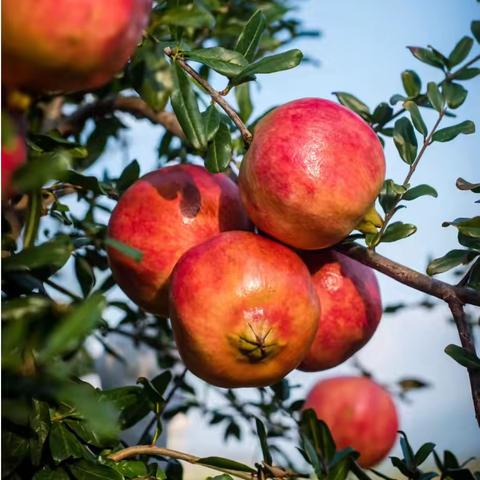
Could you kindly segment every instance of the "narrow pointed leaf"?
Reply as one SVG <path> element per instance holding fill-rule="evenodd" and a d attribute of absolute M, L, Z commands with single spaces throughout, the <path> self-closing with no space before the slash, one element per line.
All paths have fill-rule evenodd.
<path fill-rule="evenodd" d="M 469 92 L 461 85 L 457 83 L 446 83 L 443 87 L 443 93 L 447 103 L 448 107 L 455 109 L 463 104 Z"/>
<path fill-rule="evenodd" d="M 471 22 L 471 30 L 477 42 L 480 43 L 480 21 L 478 20 Z"/>
<path fill-rule="evenodd" d="M 267 437 L 267 433 L 265 427 L 263 423 L 260 419 L 256 418 L 256 423 L 257 433 L 260 443 L 262 451 L 264 462 L 269 465 L 272 465 L 272 457 L 268 446 Z"/>
<path fill-rule="evenodd" d="M 247 465 L 225 458 L 221 457 L 205 457 L 198 459 L 197 463 L 208 466 L 217 467 L 225 469 L 254 473 L 257 471 Z"/>
<path fill-rule="evenodd" d="M 421 79 L 415 71 L 411 70 L 406 70 L 402 72 L 401 77 L 404 89 L 408 96 L 409 97 L 416 97 L 420 93 L 421 89 Z"/>
<path fill-rule="evenodd" d="M 62 353 L 69 351 L 80 343 L 91 331 L 98 323 L 101 318 L 102 312 L 106 304 L 106 300 L 102 295 L 94 294 L 82 303 L 75 307 L 71 313 L 59 321 L 48 338 L 48 342 L 46 346 L 40 354 L 41 357 L 44 361 Z"/>
<path fill-rule="evenodd" d="M 442 257 L 432 260 L 429 264 L 427 268 L 427 275 L 434 275 L 445 272 L 459 265 L 463 264 L 467 264 L 474 259 L 478 252 L 474 252 L 469 250 L 457 249 L 452 250 Z"/>
<path fill-rule="evenodd" d="M 395 122 L 393 134 L 393 139 L 401 158 L 409 165 L 413 163 L 416 157 L 417 151 L 417 141 L 412 124 L 406 117 L 402 117 Z"/>
<path fill-rule="evenodd" d="M 462 68 L 459 72 L 455 74 L 455 80 L 469 80 L 476 77 L 476 76 L 480 75 L 480 68 L 472 67 L 468 68 Z"/>
<path fill-rule="evenodd" d="M 428 195 L 436 198 L 438 195 L 437 191 L 429 185 L 425 184 L 423 184 L 410 188 L 402 197 L 403 200 L 411 201 L 419 197 Z"/>
<path fill-rule="evenodd" d="M 473 39 L 465 35 L 456 45 L 450 54 L 448 58 L 450 66 L 450 68 L 455 66 L 462 62 L 466 58 L 470 52 L 473 45 Z"/>
<path fill-rule="evenodd" d="M 432 141 L 443 142 L 447 142 L 452 140 L 460 134 L 473 134 L 475 131 L 475 125 L 471 120 L 467 120 L 459 124 L 441 129 L 435 132 L 432 137 Z"/>
<path fill-rule="evenodd" d="M 445 102 L 443 96 L 435 82 L 429 82 L 427 85 L 427 96 L 429 101 L 433 108 L 439 112 L 443 110 Z"/>
<path fill-rule="evenodd" d="M 480 369 L 480 358 L 476 355 L 459 346 L 451 344 L 446 347 L 444 351 L 457 362 L 463 366 L 469 368 L 477 370 Z"/>
<path fill-rule="evenodd" d="M 428 130 L 426 125 L 422 117 L 419 109 L 415 102 L 411 101 L 404 102 L 405 109 L 409 112 L 414 126 L 417 131 L 423 135 L 424 139 L 428 134 Z"/>
<path fill-rule="evenodd" d="M 232 154 L 231 135 L 228 126 L 222 121 L 212 141 L 208 146 L 207 157 L 205 163 L 206 168 L 213 173 L 223 172 L 228 166 L 231 160 Z"/>
<path fill-rule="evenodd" d="M 206 134 L 207 141 L 211 141 L 217 132 L 220 125 L 220 115 L 217 109 L 213 103 L 202 113 L 202 117 L 204 122 Z"/>
<path fill-rule="evenodd" d="M 343 105 L 365 118 L 367 118 L 370 116 L 370 112 L 369 107 L 355 96 L 346 92 L 333 92 L 336 96 L 339 102 Z"/>
<path fill-rule="evenodd" d="M 433 451 L 435 447 L 434 443 L 429 442 L 422 445 L 419 449 L 415 454 L 415 462 L 417 466 L 420 466 L 428 457 Z"/>
<path fill-rule="evenodd" d="M 237 76 L 232 79 L 232 83 L 235 85 L 242 83 L 256 74 L 267 74 L 290 69 L 296 67 L 301 62 L 303 55 L 301 51 L 297 49 L 293 49 L 288 51 L 278 54 L 265 57 L 249 65 Z"/>
<path fill-rule="evenodd" d="M 235 50 L 239 52 L 250 62 L 254 60 L 261 38 L 266 26 L 265 16 L 261 10 L 257 10 L 250 18 L 242 31 L 235 47 Z"/>
<path fill-rule="evenodd" d="M 388 226 L 386 230 L 381 239 L 382 242 L 394 242 L 404 238 L 406 238 L 414 234 L 417 229 L 415 225 L 402 223 L 403 222 L 394 222 Z"/>
<path fill-rule="evenodd" d="M 174 83 L 176 88 L 171 95 L 172 106 L 179 122 L 187 138 L 194 148 L 200 150 L 204 149 L 207 143 L 205 131 L 201 116 L 193 89 L 189 79 L 184 71 L 176 64 L 174 64 Z"/>
<path fill-rule="evenodd" d="M 209 48 L 198 49 L 185 52 L 185 57 L 191 60 L 204 64 L 221 74 L 230 78 L 239 74 L 248 64 L 248 62 L 242 54 L 236 51 L 228 50 L 222 47 L 211 47 Z"/>
<path fill-rule="evenodd" d="M 432 51 L 421 47 L 416 47 L 410 46 L 407 47 L 410 51 L 416 58 L 422 62 L 435 67 L 443 69 L 443 63 L 436 57 Z"/>
<path fill-rule="evenodd" d="M 253 111 L 253 105 L 251 100 L 250 91 L 250 83 L 245 83 L 240 85 L 235 88 L 235 95 L 237 102 L 239 110 L 239 114 L 241 118 L 244 122 L 247 122 L 251 115 Z"/>

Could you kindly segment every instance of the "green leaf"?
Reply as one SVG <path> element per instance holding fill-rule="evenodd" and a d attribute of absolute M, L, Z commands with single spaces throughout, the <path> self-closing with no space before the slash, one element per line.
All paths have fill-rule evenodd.
<path fill-rule="evenodd" d="M 124 478 L 121 473 L 108 466 L 83 460 L 67 465 L 71 473 L 76 480 L 123 480 Z"/>
<path fill-rule="evenodd" d="M 381 102 L 375 109 L 372 115 L 372 122 L 381 125 L 383 125 L 388 122 L 391 118 L 393 114 L 393 110 L 391 106 L 385 102 Z"/>
<path fill-rule="evenodd" d="M 171 95 L 172 106 L 179 122 L 186 136 L 194 148 L 198 150 L 204 149 L 207 143 L 205 131 L 195 95 L 189 79 L 185 72 L 176 64 L 174 64 L 174 79 L 175 89 Z"/>
<path fill-rule="evenodd" d="M 462 62 L 466 58 L 470 52 L 473 45 L 473 39 L 465 35 L 456 45 L 450 54 L 448 58 L 449 64 L 450 64 L 450 68 L 455 66 Z"/>
<path fill-rule="evenodd" d="M 243 472 L 256 473 L 256 470 L 247 465 L 225 458 L 212 456 L 213 457 L 208 457 L 200 458 L 197 463 L 208 466 L 217 467 L 224 469 L 239 471 Z"/>
<path fill-rule="evenodd" d="M 69 237 L 65 236 L 61 236 L 37 246 L 31 247 L 24 250 L 15 255 L 3 259 L 2 264 L 4 272 L 20 271 L 27 270 L 41 273 L 44 276 L 48 277 L 63 267 L 70 257 L 73 250 L 73 245 Z"/>
<path fill-rule="evenodd" d="M 397 94 L 391 96 L 390 100 L 389 100 L 391 105 L 394 105 L 399 102 L 404 102 L 406 99 L 403 95 Z"/>
<path fill-rule="evenodd" d="M 52 470 L 49 466 L 45 466 L 33 476 L 32 480 L 70 480 L 70 477 L 64 469 L 60 467 Z"/>
<path fill-rule="evenodd" d="M 30 191 L 40 188 L 51 179 L 63 180 L 66 173 L 71 167 L 72 163 L 72 158 L 66 149 L 57 151 L 41 153 L 35 157 L 15 172 L 14 181 L 15 186 L 21 191 Z"/>
<path fill-rule="evenodd" d="M 51 424 L 48 404 L 35 399 L 33 399 L 33 407 L 30 413 L 30 426 L 34 433 L 34 437 L 30 438 L 30 453 L 31 461 L 34 466 L 40 466 L 43 451 L 43 447 L 49 433 Z"/>
<path fill-rule="evenodd" d="M 443 86 L 443 94 L 446 100 L 448 107 L 455 109 L 463 104 L 469 92 L 461 85 L 457 83 L 445 83 Z"/>
<path fill-rule="evenodd" d="M 198 28 L 212 28 L 215 24 L 215 19 L 211 13 L 207 9 L 196 3 L 193 2 L 186 5 L 170 8 L 161 16 L 160 20 L 164 25 L 185 27 Z"/>
<path fill-rule="evenodd" d="M 82 187 L 82 189 L 86 191 L 90 191 L 97 195 L 102 195 L 106 193 L 106 191 L 103 186 L 98 180 L 96 176 L 86 176 L 72 170 L 68 170 L 63 177 L 63 181 Z"/>
<path fill-rule="evenodd" d="M 454 226 L 463 234 L 467 236 L 476 238 L 480 238 L 480 216 L 470 218 L 458 218 L 451 222 L 443 222 L 442 226 L 445 227 L 450 226 Z"/>
<path fill-rule="evenodd" d="M 455 80 L 469 80 L 476 77 L 476 76 L 480 75 L 480 68 L 477 68 L 474 67 L 470 68 L 463 68 L 455 74 Z"/>
<path fill-rule="evenodd" d="M 394 206 L 398 197 L 403 195 L 407 189 L 402 185 L 396 184 L 392 179 L 386 179 L 379 196 L 379 201 L 381 206 L 385 213 L 392 209 Z"/>
<path fill-rule="evenodd" d="M 361 116 L 368 119 L 370 116 L 370 111 L 367 105 L 361 101 L 353 95 L 345 92 L 332 92 L 337 98 L 340 103 Z"/>
<path fill-rule="evenodd" d="M 62 421 L 80 438 L 86 443 L 93 446 L 100 448 L 106 448 L 111 446 L 112 439 L 107 437 L 103 438 L 97 434 L 96 429 L 86 421 L 77 419 L 67 419 Z"/>
<path fill-rule="evenodd" d="M 467 351 L 467 350 L 459 346 L 453 344 L 449 344 L 444 350 L 446 354 L 453 358 L 456 362 L 465 367 L 476 370 L 480 369 L 480 359 L 475 353 Z"/>
<path fill-rule="evenodd" d="M 310 438 L 306 435 L 302 435 L 302 442 L 308 462 L 311 464 L 318 479 L 323 478 L 324 469 L 323 469 L 321 460 Z"/>
<path fill-rule="evenodd" d="M 394 142 L 401 157 L 407 164 L 411 165 L 415 160 L 417 152 L 417 140 L 411 122 L 406 117 L 402 117 L 395 122 L 393 134 Z"/>
<path fill-rule="evenodd" d="M 414 234 L 417 229 L 415 225 L 402 223 L 403 222 L 394 222 L 389 225 L 385 231 L 381 239 L 382 242 L 394 242 L 404 238 L 406 238 Z"/>
<path fill-rule="evenodd" d="M 122 172 L 116 183 L 116 187 L 120 194 L 126 190 L 139 178 L 140 172 L 140 166 L 137 160 L 134 160 L 126 166 Z"/>
<path fill-rule="evenodd" d="M 471 24 L 471 31 L 477 42 L 480 43 L 480 21 L 476 20 L 478 21 L 472 21 Z"/>
<path fill-rule="evenodd" d="M 14 298 L 3 303 L 2 302 L 1 316 L 2 322 L 17 322 L 27 319 L 31 321 L 41 318 L 50 311 L 53 304 L 51 300 L 43 296 L 37 295 Z"/>
<path fill-rule="evenodd" d="M 421 79 L 415 71 L 411 70 L 406 70 L 402 72 L 401 77 L 404 89 L 408 96 L 409 97 L 414 97 L 418 96 L 421 90 Z"/>
<path fill-rule="evenodd" d="M 414 454 L 409 442 L 404 432 L 400 431 L 400 444 L 404 458 L 405 462 L 409 469 L 412 469 L 414 466 Z"/>
<path fill-rule="evenodd" d="M 427 268 L 427 275 L 434 275 L 445 272 L 459 265 L 463 264 L 467 264 L 471 262 L 478 254 L 478 252 L 473 252 L 469 250 L 459 249 L 452 250 L 442 257 L 432 260 L 429 264 Z"/>
<path fill-rule="evenodd" d="M 333 459 L 336 449 L 335 443 L 327 425 L 324 421 L 318 420 L 315 412 L 311 409 L 308 409 L 302 412 L 301 425 L 301 430 L 304 436 L 305 434 L 311 441 L 313 446 L 320 456 L 328 463 Z"/>
<path fill-rule="evenodd" d="M 428 457 L 433 451 L 435 447 L 434 443 L 429 442 L 422 445 L 415 454 L 414 458 L 416 466 L 420 466 Z"/>
<path fill-rule="evenodd" d="M 267 74 L 290 69 L 296 67 L 301 62 L 303 55 L 301 51 L 297 49 L 293 49 L 282 53 L 265 57 L 249 65 L 242 70 L 240 74 L 232 78 L 232 84 L 237 85 L 246 81 L 253 76 L 257 74 Z"/>
<path fill-rule="evenodd" d="M 221 74 L 231 78 L 239 75 L 244 68 L 248 65 L 247 59 L 239 52 L 226 49 L 222 47 L 212 47 L 208 48 L 198 49 L 184 52 L 185 57 L 189 59 L 203 64 L 211 68 Z"/>
<path fill-rule="evenodd" d="M 436 83 L 434 82 L 428 82 L 427 87 L 427 96 L 429 101 L 433 108 L 439 112 L 441 112 L 444 108 L 445 101 L 443 96 Z"/>
<path fill-rule="evenodd" d="M 420 47 L 415 47 L 409 46 L 407 47 L 414 56 L 416 58 L 422 62 L 427 64 L 438 68 L 443 69 L 444 66 L 441 60 L 430 50 Z"/>
<path fill-rule="evenodd" d="M 134 261 L 139 262 L 143 259 L 143 252 L 132 247 L 111 237 L 106 237 L 105 241 L 105 245 L 115 249 L 121 253 L 133 259 Z"/>
<path fill-rule="evenodd" d="M 403 201 L 404 200 L 410 201 L 422 196 L 428 195 L 436 198 L 438 195 L 437 191 L 429 185 L 425 184 L 423 184 L 410 188 L 402 197 Z"/>
<path fill-rule="evenodd" d="M 209 143 L 213 138 L 217 132 L 220 125 L 220 115 L 217 109 L 213 103 L 202 113 L 202 117 L 204 122 L 206 133 L 206 138 Z"/>
<path fill-rule="evenodd" d="M 261 420 L 257 418 L 255 418 L 256 423 L 257 435 L 259 439 L 262 451 L 263 457 L 264 462 L 269 465 L 272 465 L 273 461 L 269 448 L 267 440 L 267 432 L 265 426 Z"/>
<path fill-rule="evenodd" d="M 239 114 L 243 122 L 247 122 L 251 115 L 253 111 L 253 106 L 250 95 L 250 83 L 245 83 L 235 87 L 235 95 L 237 102 L 239 110 Z"/>
<path fill-rule="evenodd" d="M 108 462 L 108 465 L 115 470 L 123 475 L 127 478 L 137 479 L 142 478 L 148 478 L 148 471 L 146 465 L 143 461 L 135 460 L 122 460 L 117 462 Z"/>
<path fill-rule="evenodd" d="M 76 347 L 91 331 L 97 325 L 101 318 L 102 312 L 106 305 L 106 301 L 104 297 L 97 293 L 88 298 L 82 303 L 75 307 L 72 312 L 65 317 L 56 325 L 48 338 L 48 342 L 45 347 L 40 353 L 41 358 L 45 361 L 53 357 L 69 351 Z"/>
<path fill-rule="evenodd" d="M 151 411 L 150 404 L 144 392 L 144 389 L 136 386 L 128 386 L 102 391 L 100 395 L 101 398 L 112 402 L 115 407 L 119 410 L 120 414 L 119 419 L 120 427 L 123 429 L 127 429 L 134 425 Z"/>
<path fill-rule="evenodd" d="M 475 131 L 475 125 L 471 120 L 467 120 L 455 125 L 441 129 L 435 132 L 432 137 L 432 141 L 443 142 L 447 142 L 452 140 L 460 134 L 473 134 Z"/>
<path fill-rule="evenodd" d="M 423 135 L 424 139 L 428 134 L 428 130 L 425 124 L 418 107 L 415 102 L 411 101 L 406 101 L 404 104 L 405 109 L 409 112 L 414 126 L 417 131 Z"/>
<path fill-rule="evenodd" d="M 76 436 L 65 426 L 61 423 L 53 421 L 49 437 L 49 444 L 50 452 L 55 463 L 58 464 L 63 461 L 70 458 L 87 458 L 93 456 L 82 444 Z"/>
<path fill-rule="evenodd" d="M 6 478 L 11 472 L 13 472 L 28 454 L 29 443 L 27 439 L 8 430 L 3 426 L 2 431 L 2 465 L 1 470 L 2 478 Z M 9 448 L 5 448 L 6 444 Z"/>
<path fill-rule="evenodd" d="M 208 147 L 205 165 L 208 170 L 213 173 L 217 173 L 225 171 L 231 161 L 232 155 L 231 134 L 228 126 L 222 121 L 217 132 Z"/>
<path fill-rule="evenodd" d="M 84 297 L 88 296 L 95 283 L 95 277 L 93 269 L 89 262 L 83 257 L 79 255 L 76 255 L 74 265 L 75 273 L 80 286 Z"/>
<path fill-rule="evenodd" d="M 255 58 L 259 43 L 266 26 L 266 20 L 262 10 L 257 10 L 250 18 L 241 33 L 236 44 L 235 49 L 243 55 L 248 62 L 252 62 Z"/>
<path fill-rule="evenodd" d="M 480 183 L 472 183 L 467 181 L 462 178 L 458 178 L 456 182 L 456 187 L 461 190 L 469 190 L 474 192 L 475 193 L 480 193 Z"/>

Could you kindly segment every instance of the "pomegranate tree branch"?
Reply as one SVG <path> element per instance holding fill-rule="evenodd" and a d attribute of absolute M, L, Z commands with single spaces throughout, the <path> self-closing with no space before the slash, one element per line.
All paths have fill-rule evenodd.
<path fill-rule="evenodd" d="M 398 263 L 379 254 L 369 249 L 354 243 L 343 243 L 335 246 L 336 250 L 396 280 L 405 285 L 440 299 L 448 303 L 455 301 L 465 304 L 480 306 L 480 292 L 470 288 L 455 286 L 434 278 L 430 277 Z"/>
<path fill-rule="evenodd" d="M 449 306 L 457 327 L 462 347 L 470 353 L 476 355 L 475 347 L 471 333 L 470 327 L 466 319 L 462 302 L 456 299 L 454 299 L 449 302 Z M 480 369 L 467 368 L 469 376 L 475 413 L 479 427 L 480 425 Z"/>
<path fill-rule="evenodd" d="M 138 97 L 131 96 L 127 97 L 115 96 L 103 99 L 81 106 L 72 114 L 60 120 L 56 126 L 60 133 L 64 136 L 77 133 L 82 130 L 85 123 L 88 119 L 106 115 L 118 111 L 128 113 L 137 118 L 145 118 L 151 121 L 152 123 L 161 125 L 172 134 L 183 139 L 185 138 L 183 131 L 174 113 L 165 111 L 155 111 L 148 106 L 143 100 Z"/>
<path fill-rule="evenodd" d="M 175 52 L 170 47 L 164 48 L 164 53 L 169 57 L 181 68 L 187 73 L 210 95 L 214 102 L 218 104 L 232 120 L 240 131 L 244 142 L 248 145 L 251 143 L 253 136 L 237 113 L 228 102 L 224 99 L 222 95 L 217 91 L 203 78 L 181 58 L 175 55 Z"/>

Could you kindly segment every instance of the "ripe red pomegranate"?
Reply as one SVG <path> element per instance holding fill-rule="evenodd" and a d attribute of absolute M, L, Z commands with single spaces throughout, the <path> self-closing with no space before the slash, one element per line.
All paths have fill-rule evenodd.
<path fill-rule="evenodd" d="M 123 68 L 136 46 L 147 23 L 151 7 L 151 0 L 2 0 L 2 61 L 3 65 L 2 82 L 8 86 L 37 92 L 52 91 L 73 91 L 93 89 L 101 86 L 106 83 L 119 71 Z"/>
<path fill-rule="evenodd" d="M 385 162 L 382 147 L 374 131 L 356 114 L 344 107 L 328 100 L 312 98 L 305 98 L 288 103 L 274 110 L 263 118 L 255 128 L 253 141 L 242 163 L 239 180 L 241 195 L 249 216 L 262 231 L 289 245 L 303 249 L 318 249 L 330 246 L 342 240 L 356 227 L 375 200 L 382 186 L 385 174 Z"/>
<path fill-rule="evenodd" d="M 371 380 L 365 377 L 337 377 L 318 382 L 309 393 L 304 404 L 304 409 L 312 408 L 316 413 L 318 418 L 324 421 L 329 427 L 338 450 L 351 446 L 360 453 L 359 464 L 365 468 L 373 466 L 385 458 L 395 442 L 398 428 L 398 418 L 394 402 L 387 391 Z"/>
<path fill-rule="evenodd" d="M 109 260 L 114 278 L 123 291 L 136 303 L 148 311 L 162 315 L 168 315 L 168 285 L 171 272 L 179 257 L 191 247 L 206 240 L 220 232 L 230 230 L 250 229 L 251 225 L 240 201 L 238 188 L 233 181 L 223 174 L 211 174 L 202 167 L 191 165 L 177 165 L 159 169 L 148 174 L 136 181 L 121 197 L 111 216 L 108 227 L 108 236 L 142 252 L 144 256 L 139 263 L 112 247 L 107 249 Z"/>
<path fill-rule="evenodd" d="M 374 334 L 382 315 L 382 305 L 379 287 L 374 271 L 370 268 L 340 253 L 333 251 L 321 251 L 317 252 L 306 252 L 301 255 L 310 271 L 322 308 L 318 329 L 312 346 L 300 365 L 298 369 L 306 371 L 317 371 L 331 368 L 343 362 L 366 344 Z"/>
<path fill-rule="evenodd" d="M 193 373 L 211 384 L 223 387 L 239 387 L 266 386 L 277 382 L 298 365 L 308 350 L 316 331 L 319 312 L 319 302 L 307 269 L 299 257 L 287 247 L 253 233 L 234 231 L 220 234 L 186 252 L 178 262 L 172 275 L 170 297 L 172 324 L 179 352 L 185 364 Z"/>

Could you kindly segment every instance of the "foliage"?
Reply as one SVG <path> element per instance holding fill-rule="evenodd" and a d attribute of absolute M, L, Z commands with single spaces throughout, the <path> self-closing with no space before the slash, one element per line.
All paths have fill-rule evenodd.
<path fill-rule="evenodd" d="M 53 95 L 34 98 L 28 112 L 28 162 L 16 175 L 16 187 L 29 198 L 22 230 L 12 218 L 13 204 L 4 210 L 2 243 L 3 301 L 2 309 L 3 441 L 2 478 L 65 479 L 181 478 L 181 468 L 175 460 L 156 462 L 145 456 L 113 462 L 109 455 L 123 447 L 122 432 L 148 416 L 151 420 L 139 443 L 156 443 L 164 424 L 178 413 L 201 409 L 211 425 L 223 424 L 225 438 L 241 438 L 245 428 L 258 436 L 264 461 L 252 467 L 215 456 L 194 461 L 228 472 L 213 478 L 227 480 L 231 475 L 256 473 L 257 478 L 289 476 L 297 461 L 277 440 L 287 439 L 296 444 L 302 458 L 319 479 L 343 480 L 350 472 L 361 480 L 384 474 L 363 471 L 356 462 L 358 454 L 350 449 L 338 451 L 326 425 L 310 411 L 300 413 L 302 401 L 292 395 L 296 388 L 286 379 L 273 387 L 257 389 L 255 400 L 241 401 L 233 390 L 218 390 L 225 400 L 225 408 L 209 409 L 200 402 L 181 366 L 167 319 L 147 315 L 127 301 L 111 299 L 113 283 L 105 252 L 106 245 L 139 261 L 142 253 L 107 237 L 105 219 L 113 203 L 139 176 L 139 165 L 134 159 L 117 178 L 106 172 L 102 179 L 88 175 L 88 170 L 126 127 L 123 116 L 113 108 L 62 134 L 61 121 L 52 129 L 46 127 L 46 111 L 59 98 Z M 289 3 L 283 0 L 241 1 L 212 0 L 197 2 L 157 0 L 144 39 L 123 73 L 100 90 L 61 97 L 67 111 L 81 110 L 86 102 L 107 102 L 134 90 L 155 114 L 164 110 L 169 101 L 185 135 L 179 137 L 166 127 L 159 141 L 158 164 L 170 161 L 191 162 L 201 156 L 210 172 L 234 170 L 246 148 L 231 118 L 223 113 L 177 61 L 187 61 L 204 80 L 223 81 L 224 95 L 233 90 L 241 120 L 254 126 L 251 84 L 258 76 L 296 67 L 303 58 L 299 49 L 283 50 L 299 37 L 318 34 L 304 30 Z M 432 48 L 408 47 L 416 59 L 444 72 L 443 81 L 424 83 L 413 69 L 401 73 L 405 93 L 395 95 L 372 109 L 350 93 L 336 92 L 337 100 L 363 117 L 384 142 L 392 139 L 409 172 L 402 183 L 387 179 L 378 200 L 384 215 L 375 214 L 355 237 L 373 248 L 382 242 L 393 242 L 414 234 L 416 226 L 399 221 L 389 223 L 398 210 L 422 196 L 438 197 L 433 185 L 411 185 L 411 178 L 428 145 L 475 132 L 473 122 L 452 120 L 469 93 L 463 85 L 480 74 L 475 64 L 479 57 L 470 54 L 475 42 L 467 35 L 446 56 Z M 109 343 L 110 334 L 121 334 L 156 351 L 160 374 L 153 379 L 139 378 L 137 384 L 108 390 L 97 389 L 79 379 L 92 368 L 85 339 L 93 335 L 118 362 L 127 362 Z M 429 263 L 428 274 L 434 275 L 466 264 L 462 285 L 480 289 L 480 217 L 454 219 L 443 226 L 457 228 L 460 247 Z M 426 480 L 437 475 L 419 468 L 432 453 L 443 478 L 474 479 L 474 475 L 449 452 L 445 452 L 442 461 L 429 442 L 414 452 L 403 432 L 401 443 L 404 458 L 392 458 L 393 465 L 407 478 Z M 478 357 L 451 345 L 446 352 L 465 367 L 478 368 Z M 393 387 L 400 395 L 428 384 L 414 378 L 401 380 Z M 71 293 L 62 283 L 62 274 L 72 268 L 81 294 Z M 73 212 L 62 201 L 63 194 L 75 194 L 82 208 Z M 436 124 L 428 126 L 421 116 L 425 108 L 438 111 Z M 480 193 L 480 185 L 458 179 L 457 188 Z M 121 317 L 115 326 L 106 321 L 108 309 L 115 309 Z M 478 22 L 472 23 L 472 33 L 478 43 Z M 49 217 L 49 231 L 43 230 L 45 217 Z M 455 123 L 440 129 L 445 119 Z M 178 403 L 170 402 L 180 392 Z M 163 55 L 168 47 L 173 54 Z"/>

